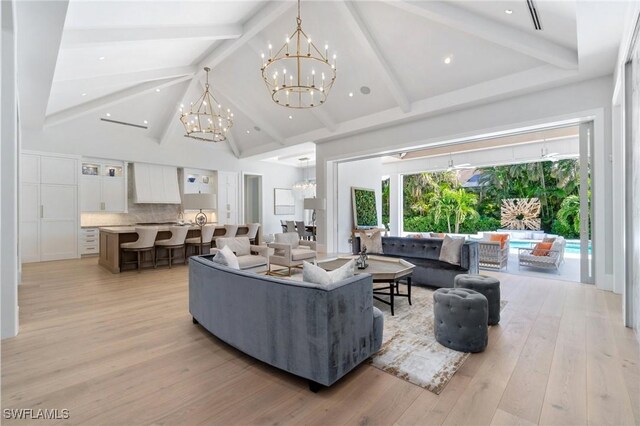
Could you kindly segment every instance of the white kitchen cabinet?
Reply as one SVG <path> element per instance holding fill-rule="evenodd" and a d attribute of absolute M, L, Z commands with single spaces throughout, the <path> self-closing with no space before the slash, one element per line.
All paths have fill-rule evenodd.
<path fill-rule="evenodd" d="M 216 194 L 216 181 L 214 172 L 202 170 L 185 168 L 183 171 L 184 176 L 183 183 L 183 194 L 195 194 L 199 193 L 208 194 Z"/>
<path fill-rule="evenodd" d="M 219 224 L 238 224 L 238 184 L 239 174 L 235 172 L 218 171 L 217 176 L 218 188 L 217 192 L 218 202 L 217 216 Z"/>
<path fill-rule="evenodd" d="M 23 262 L 31 262 L 74 258 L 78 257 L 78 221 L 79 217 L 78 200 L 78 174 L 79 166 L 77 157 L 34 153 L 23 153 L 21 157 L 20 210 L 20 234 L 21 256 Z"/>
<path fill-rule="evenodd" d="M 96 227 L 91 227 L 89 228 L 82 228 L 80 233 L 79 248 L 81 255 L 90 255 L 99 254 L 99 229 Z"/>
<path fill-rule="evenodd" d="M 164 166 L 141 163 L 134 163 L 134 177 L 135 197 L 136 203 L 180 204 L 181 202 L 178 180 L 177 168 L 170 166 Z"/>
<path fill-rule="evenodd" d="M 82 164 L 82 172 L 80 180 L 80 204 L 82 212 L 127 212 L 127 188 L 126 163 L 101 160 L 85 159 Z"/>

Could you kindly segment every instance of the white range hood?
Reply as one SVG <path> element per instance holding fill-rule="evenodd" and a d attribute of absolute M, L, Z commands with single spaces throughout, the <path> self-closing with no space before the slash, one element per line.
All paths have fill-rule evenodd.
<path fill-rule="evenodd" d="M 181 200 L 178 181 L 178 171 L 177 167 L 157 165 L 142 163 L 134 163 L 134 177 L 135 199 L 135 203 L 160 204 L 180 204 Z"/>

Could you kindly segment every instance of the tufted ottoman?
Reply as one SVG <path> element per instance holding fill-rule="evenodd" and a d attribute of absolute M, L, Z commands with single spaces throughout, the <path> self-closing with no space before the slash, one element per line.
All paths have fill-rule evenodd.
<path fill-rule="evenodd" d="M 488 341 L 488 327 L 487 322 L 488 314 L 486 297 L 479 293 L 469 289 L 459 288 L 442 288 L 434 291 L 434 324 L 436 340 L 441 344 L 452 349 L 465 352 L 481 352 L 486 348 Z"/>
<path fill-rule="evenodd" d="M 465 274 L 459 274 L 454 279 L 454 288 L 464 288 L 474 290 L 482 294 L 487 298 L 488 304 L 488 325 L 494 325 L 499 323 L 500 319 L 500 281 L 496 278 L 483 275 Z"/>

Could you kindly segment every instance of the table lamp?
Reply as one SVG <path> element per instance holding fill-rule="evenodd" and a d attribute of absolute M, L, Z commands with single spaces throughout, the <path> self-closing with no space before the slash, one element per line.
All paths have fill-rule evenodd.
<path fill-rule="evenodd" d="M 203 249 L 202 230 L 203 226 L 207 224 L 208 219 L 203 210 L 213 210 L 217 209 L 216 196 L 213 194 L 196 193 L 198 194 L 184 194 L 183 206 L 183 210 L 199 210 L 195 217 L 196 224 L 200 227 L 200 252 L 201 254 Z"/>

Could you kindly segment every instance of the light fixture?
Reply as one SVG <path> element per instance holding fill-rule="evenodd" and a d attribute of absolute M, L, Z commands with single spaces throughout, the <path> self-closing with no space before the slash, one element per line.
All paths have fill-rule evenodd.
<path fill-rule="evenodd" d="M 155 90 L 156 92 L 160 92 L 162 90 L 160 88 L 156 88 Z"/>
<path fill-rule="evenodd" d="M 100 61 L 104 60 L 105 58 L 106 57 L 102 56 L 98 58 Z"/>
<path fill-rule="evenodd" d="M 148 120 L 144 120 L 143 122 L 144 124 L 148 124 Z"/>
<path fill-rule="evenodd" d="M 355 96 L 354 95 L 354 93 L 353 92 L 349 92 L 348 96 L 351 97 Z"/>
<path fill-rule="evenodd" d="M 263 79 L 268 88 L 274 102 L 282 106 L 292 108 L 310 108 L 321 105 L 325 102 L 329 92 L 334 83 L 336 76 L 336 55 L 333 53 L 333 64 L 329 60 L 329 51 L 328 44 L 324 45 L 324 54 L 318 49 L 307 34 L 302 30 L 300 12 L 300 0 L 298 0 L 297 26 L 292 35 L 286 38 L 285 43 L 274 55 L 272 45 L 268 46 L 268 58 L 262 53 L 262 65 L 261 70 Z M 294 46 L 290 46 L 293 42 Z"/>
<path fill-rule="evenodd" d="M 246 130 L 246 133 L 249 134 L 250 134 L 250 130 Z"/>
<path fill-rule="evenodd" d="M 111 117 L 111 114 L 107 112 L 105 115 L 108 117 Z"/>
<path fill-rule="evenodd" d="M 444 58 L 444 63 L 446 64 L 450 64 L 452 61 L 452 57 L 450 56 L 448 56 Z"/>
<path fill-rule="evenodd" d="M 196 102 L 191 104 L 189 111 L 184 111 L 184 107 L 181 104 L 180 113 L 180 120 L 185 128 L 186 136 L 195 139 L 210 142 L 221 142 L 227 139 L 226 135 L 233 124 L 232 119 L 234 114 L 228 109 L 224 109 L 213 96 L 209 90 L 209 82 L 208 75 L 211 68 L 205 67 L 206 77 L 205 92 L 198 98 Z"/>
<path fill-rule="evenodd" d="M 305 162 L 305 169 L 304 176 L 305 174 L 305 179 L 294 184 L 292 188 L 295 197 L 298 199 L 310 198 L 315 197 L 316 189 L 316 183 L 310 180 L 306 176 L 306 170 L 308 166 L 309 157 L 303 157 L 298 159 Z"/>
<path fill-rule="evenodd" d="M 292 117 L 294 116 L 290 115 L 287 117 L 291 120 L 294 118 Z"/>
<path fill-rule="evenodd" d="M 455 165 L 453 161 L 452 155 L 451 153 L 449 154 L 450 158 L 448 164 L 448 166 L 447 171 L 451 171 L 453 170 L 469 168 L 472 165 L 469 163 L 463 163 Z"/>
<path fill-rule="evenodd" d="M 83 97 L 87 95 L 87 93 L 82 93 L 81 96 L 83 96 Z"/>
<path fill-rule="evenodd" d="M 509 15 L 510 15 L 514 12 L 510 9 L 505 9 L 505 11 L 504 12 Z"/>

